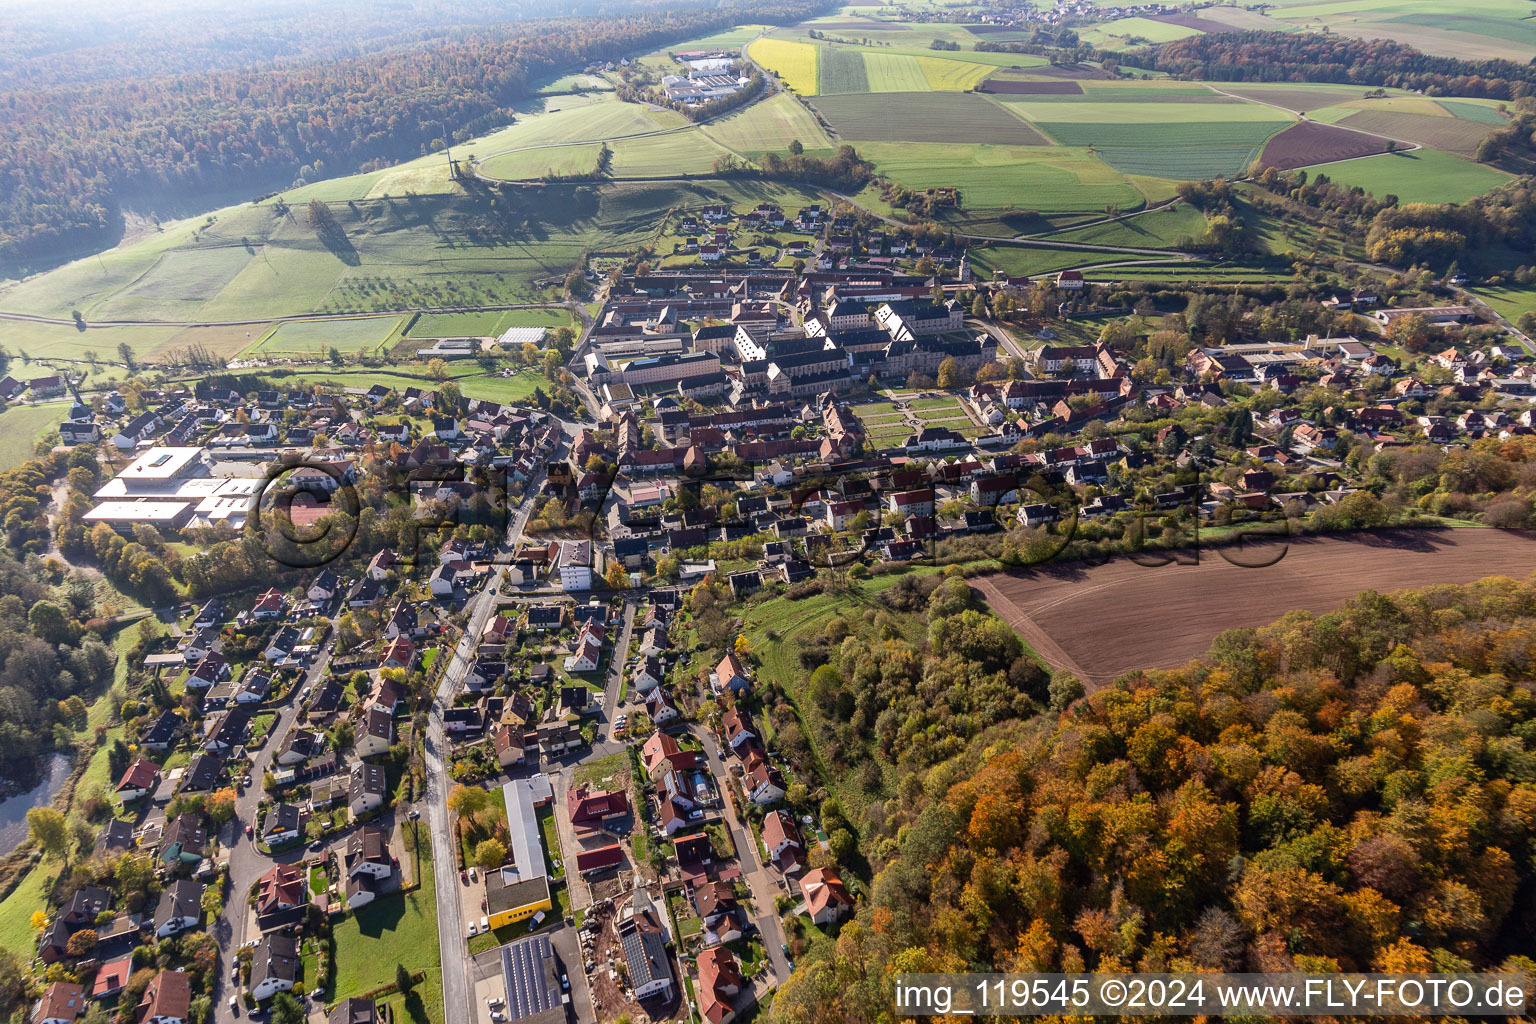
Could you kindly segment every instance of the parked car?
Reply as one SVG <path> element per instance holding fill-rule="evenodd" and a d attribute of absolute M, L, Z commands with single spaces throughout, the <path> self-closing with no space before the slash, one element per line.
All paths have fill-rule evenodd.
<path fill-rule="evenodd" d="M 238 995 L 231 995 L 228 1000 L 228 1005 L 231 1012 L 234 1016 L 239 1016 L 240 1013 Z"/>
<path fill-rule="evenodd" d="M 248 840 L 253 837 L 253 827 L 248 824 L 245 827 L 245 834 Z"/>
<path fill-rule="evenodd" d="M 461 884 L 468 884 L 468 877 L 467 873 L 464 869 L 460 869 L 460 874 Z"/>
<path fill-rule="evenodd" d="M 477 923 L 471 920 L 468 927 L 468 936 L 473 937 L 479 933 Z"/>

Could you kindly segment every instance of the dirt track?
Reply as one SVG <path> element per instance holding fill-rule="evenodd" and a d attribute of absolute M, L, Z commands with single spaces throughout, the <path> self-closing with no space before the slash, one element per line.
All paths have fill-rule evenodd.
<path fill-rule="evenodd" d="M 1397 531 L 1292 539 L 1279 562 L 1259 569 L 1233 566 L 1214 550 L 1201 551 L 1198 563 L 1147 567 L 1122 557 L 1100 567 L 1069 565 L 979 577 L 971 581 L 989 603 L 1052 667 L 1069 669 L 1090 685 L 1102 684 L 1134 669 L 1175 667 L 1204 653 L 1217 633 L 1229 628 L 1263 626 L 1295 607 L 1324 612 L 1364 590 L 1390 591 L 1437 583 L 1464 583 L 1495 574 L 1522 578 L 1536 571 L 1536 533 L 1460 529 Z M 1279 545 L 1223 549 L 1234 560 L 1263 564 L 1280 552 Z"/>

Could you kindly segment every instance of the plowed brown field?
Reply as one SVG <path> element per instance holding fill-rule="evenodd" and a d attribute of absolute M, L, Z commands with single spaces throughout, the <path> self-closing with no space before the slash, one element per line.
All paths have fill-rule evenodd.
<path fill-rule="evenodd" d="M 1465 583 L 1496 574 L 1524 578 L 1536 570 L 1536 533 L 1497 530 L 1447 529 L 1388 531 L 1290 539 L 1279 562 L 1259 569 L 1231 565 L 1217 550 L 1201 550 L 1198 563 L 1147 567 L 1122 557 L 1101 566 L 1065 565 L 979 577 L 971 581 L 994 611 L 1007 621 L 1051 666 L 1075 672 L 1088 686 L 1101 685 L 1138 668 L 1173 668 L 1203 654 L 1217 634 L 1229 628 L 1263 626 L 1294 608 L 1324 613 L 1364 590 L 1390 591 L 1441 583 Z M 1255 564 L 1271 560 L 1283 549 L 1277 544 L 1222 549 L 1234 560 Z"/>

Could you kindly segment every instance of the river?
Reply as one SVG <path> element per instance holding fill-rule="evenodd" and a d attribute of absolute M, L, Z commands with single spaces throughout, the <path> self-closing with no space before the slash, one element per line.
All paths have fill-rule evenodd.
<path fill-rule="evenodd" d="M 28 836 L 27 811 L 34 807 L 49 805 L 69 776 L 72 762 L 70 755 L 56 753 L 39 762 L 40 780 L 31 789 L 0 802 L 0 850 L 11 851 Z"/>

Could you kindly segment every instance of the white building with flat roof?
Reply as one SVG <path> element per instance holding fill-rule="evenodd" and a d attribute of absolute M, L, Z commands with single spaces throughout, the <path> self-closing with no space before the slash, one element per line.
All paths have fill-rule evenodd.
<path fill-rule="evenodd" d="M 194 505 L 185 501 L 107 501 L 99 504 L 82 517 L 87 526 L 105 522 L 122 534 L 131 534 L 134 526 L 142 524 L 152 526 L 163 531 L 178 531 L 189 523 L 193 515 Z"/>
<path fill-rule="evenodd" d="M 553 791 L 548 777 L 542 773 L 526 778 L 513 780 L 501 788 L 507 816 L 509 837 L 509 849 L 518 882 L 544 876 L 547 872 L 544 847 L 537 809 L 551 801 Z"/>

